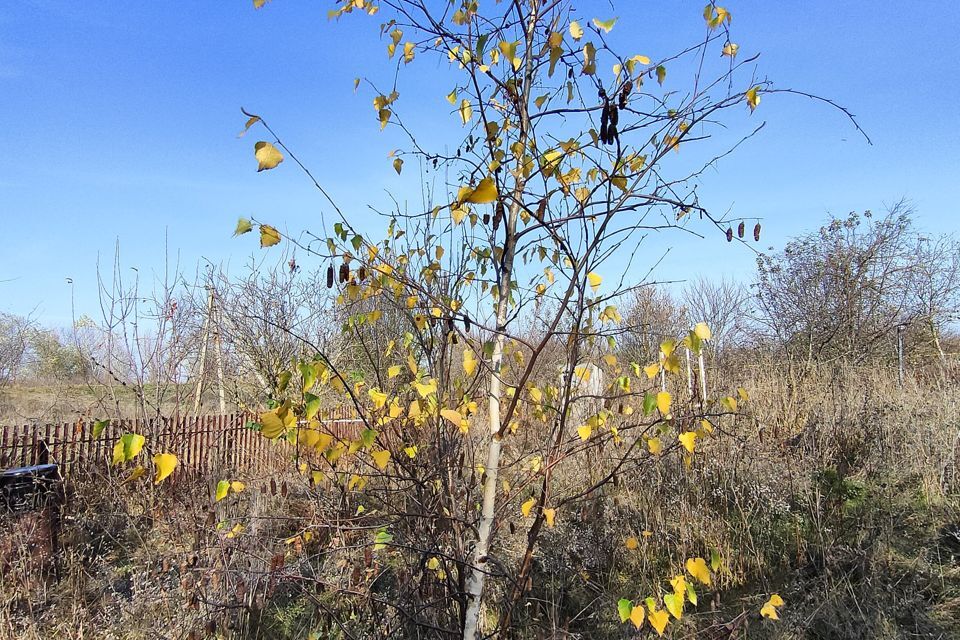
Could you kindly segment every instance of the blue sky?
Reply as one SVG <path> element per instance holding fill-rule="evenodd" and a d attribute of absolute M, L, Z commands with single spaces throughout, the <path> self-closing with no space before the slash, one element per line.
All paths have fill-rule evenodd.
<path fill-rule="evenodd" d="M 387 192 L 419 202 L 415 170 L 395 175 L 386 154 L 404 142 L 398 132 L 378 132 L 368 91 L 353 92 L 353 78 L 363 75 L 382 80 L 391 76 L 374 18 L 327 21 L 327 1 L 275 0 L 257 12 L 247 0 L 168 3 L 85 0 L 21 0 L 0 5 L 0 112 L 4 125 L 4 151 L 0 156 L 0 215 L 4 240 L 0 258 L 0 311 L 34 315 L 46 324 L 67 325 L 71 316 L 71 280 L 78 313 L 96 314 L 96 261 L 109 261 L 118 240 L 124 265 L 137 267 L 143 279 L 163 270 L 165 248 L 189 272 L 200 259 L 239 265 L 258 252 L 253 237 L 230 238 L 237 216 L 254 216 L 288 231 L 316 228 L 324 203 L 291 164 L 257 175 L 251 147 L 258 134 L 239 139 L 241 105 L 264 115 L 359 222 L 370 218 L 365 204 L 388 205 Z M 827 214 L 882 207 L 905 197 L 915 206 L 920 226 L 935 232 L 954 232 L 960 218 L 960 84 L 956 68 L 960 53 L 954 26 L 960 22 L 960 4 L 942 2 L 728 1 L 742 55 L 762 54 L 756 68 L 779 86 L 801 89 L 834 99 L 854 112 L 875 143 L 869 147 L 838 112 L 799 97 L 767 96 L 750 122 L 767 121 L 765 129 L 705 179 L 701 192 L 713 208 L 764 219 L 764 246 L 780 246 L 788 236 L 818 226 Z M 656 58 L 702 33 L 702 2 L 622 0 L 613 12 L 607 0 L 581 3 L 583 18 L 620 16 L 614 33 L 625 46 Z M 754 255 L 712 238 L 708 241 L 678 240 L 658 276 L 681 279 L 701 273 L 749 278 Z M 432 62 L 401 79 L 401 95 L 436 96 L 412 121 L 437 141 L 460 130 L 442 98 L 451 86 Z"/>

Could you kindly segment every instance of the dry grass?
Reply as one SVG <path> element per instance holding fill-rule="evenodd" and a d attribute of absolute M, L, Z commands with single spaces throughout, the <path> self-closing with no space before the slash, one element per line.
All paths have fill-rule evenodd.
<path fill-rule="evenodd" d="M 774 362 L 737 367 L 737 377 L 752 396 L 738 430 L 710 440 L 690 471 L 679 462 L 649 466 L 606 491 L 581 518 L 562 518 L 557 528 L 548 530 L 538 546 L 531 593 L 521 623 L 529 637 L 623 638 L 628 630 L 613 617 L 615 598 L 655 592 L 683 558 L 718 549 L 726 564 L 713 588 L 701 590 L 701 603 L 670 631 L 674 638 L 697 637 L 748 610 L 747 622 L 733 637 L 819 639 L 960 638 L 960 477 L 957 469 L 960 393 L 955 386 L 908 382 L 902 390 L 891 371 L 822 368 L 794 376 Z M 4 568 L 0 593 L 0 638 L 276 638 L 341 637 L 334 619 L 348 620 L 355 637 L 374 637 L 374 604 L 363 598 L 334 597 L 320 586 L 347 588 L 361 579 L 354 565 L 363 565 L 363 548 L 343 539 L 288 540 L 335 508 L 299 474 L 287 469 L 247 480 L 248 490 L 211 507 L 210 492 L 216 479 L 181 481 L 180 485 L 133 491 L 108 477 L 88 478 L 71 488 L 58 580 L 40 580 L 35 569 L 24 565 Z M 762 621 L 755 612 L 772 591 L 786 599 L 781 622 Z M 512 561 L 522 548 L 523 531 L 500 536 L 500 551 Z M 626 550 L 623 540 L 632 535 L 642 541 L 638 550 Z M 227 537 L 235 522 L 248 525 L 238 536 Z M 347 547 L 342 555 L 324 552 L 332 546 Z"/>

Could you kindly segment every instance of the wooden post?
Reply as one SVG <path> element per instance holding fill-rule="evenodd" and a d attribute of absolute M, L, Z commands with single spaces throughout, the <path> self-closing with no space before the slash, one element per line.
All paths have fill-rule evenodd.
<path fill-rule="evenodd" d="M 204 322 L 202 333 L 202 339 L 199 364 L 198 380 L 195 394 L 193 415 L 198 415 L 200 408 L 202 390 L 205 374 L 206 356 L 209 339 L 211 319 L 213 304 L 213 293 L 212 289 L 208 289 L 208 298 L 207 313 Z"/>
<path fill-rule="evenodd" d="M 904 384 L 904 364 L 903 341 L 903 325 L 897 325 L 897 344 L 898 366 L 898 378 L 899 386 L 902 388 Z"/>

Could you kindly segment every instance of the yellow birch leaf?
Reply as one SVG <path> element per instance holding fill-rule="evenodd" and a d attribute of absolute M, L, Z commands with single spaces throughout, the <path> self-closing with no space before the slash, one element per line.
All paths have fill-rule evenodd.
<path fill-rule="evenodd" d="M 771 605 L 767 602 L 760 610 L 760 616 L 773 620 L 779 620 L 779 617 L 776 608 Z"/>
<path fill-rule="evenodd" d="M 240 481 L 231 481 L 230 484 L 230 489 L 235 493 L 239 493 L 245 490 L 245 484 Z"/>
<path fill-rule="evenodd" d="M 685 568 L 689 574 L 703 584 L 709 586 L 711 583 L 711 575 L 704 559 L 700 557 L 686 559 Z"/>
<path fill-rule="evenodd" d="M 647 375 L 648 379 L 652 379 L 657 376 L 660 371 L 660 363 L 653 363 L 644 367 L 644 373 Z"/>
<path fill-rule="evenodd" d="M 389 367 L 387 372 L 389 378 L 393 378 L 397 376 L 401 372 L 402 368 L 400 365 L 394 365 Z"/>
<path fill-rule="evenodd" d="M 684 576 L 681 574 L 670 579 L 671 587 L 672 585 L 674 595 L 675 595 L 682 600 L 686 597 L 687 589 L 687 583 Z"/>
<path fill-rule="evenodd" d="M 156 473 L 154 481 L 157 485 L 173 473 L 178 464 L 177 456 L 170 453 L 163 453 L 152 456 L 152 460 L 156 468 Z"/>
<path fill-rule="evenodd" d="M 448 95 L 447 93 L 446 99 L 451 105 L 455 105 L 456 103 L 457 93 L 456 89 L 453 89 Z"/>
<path fill-rule="evenodd" d="M 398 175 L 401 175 L 402 169 L 404 162 L 402 158 L 395 158 L 393 161 L 393 167 Z"/>
<path fill-rule="evenodd" d="M 498 193 L 495 181 L 490 177 L 486 177 L 481 180 L 478 185 L 466 198 L 466 202 L 478 204 L 482 204 L 494 202 L 498 198 Z"/>
<path fill-rule="evenodd" d="M 695 432 L 687 431 L 679 435 L 679 440 L 683 446 L 688 452 L 693 453 L 697 436 Z"/>
<path fill-rule="evenodd" d="M 548 527 L 552 528 L 555 524 L 555 520 L 556 510 L 553 508 L 544 508 L 543 511 L 545 521 Z"/>
<path fill-rule="evenodd" d="M 643 625 L 645 618 L 645 613 L 644 609 L 642 605 L 636 605 L 631 609 L 629 618 L 631 622 L 637 630 Z"/>
<path fill-rule="evenodd" d="M 428 569 L 432 571 L 436 571 L 440 566 L 440 560 L 436 557 L 432 557 L 428 560 L 426 565 Z"/>
<path fill-rule="evenodd" d="M 638 538 L 630 536 L 632 537 L 627 538 L 624 544 L 627 549 L 632 551 L 637 549 L 639 545 Z"/>
<path fill-rule="evenodd" d="M 422 398 L 426 398 L 430 395 L 436 392 L 437 388 L 436 380 L 431 378 L 425 383 L 416 382 L 415 385 L 416 390 Z"/>
<path fill-rule="evenodd" d="M 468 347 L 463 351 L 463 365 L 464 371 L 467 376 L 473 376 L 477 368 L 478 364 L 472 349 Z"/>
<path fill-rule="evenodd" d="M 404 63 L 407 64 L 413 61 L 415 54 L 415 47 L 414 43 L 410 42 L 406 42 L 404 45 Z"/>
<path fill-rule="evenodd" d="M 592 289 L 595 294 L 600 286 L 602 282 L 602 277 L 594 272 L 591 272 L 587 274 L 589 284 Z"/>
<path fill-rule="evenodd" d="M 458 111 L 464 126 L 471 120 L 473 111 L 470 103 L 467 99 L 462 100 Z"/>
<path fill-rule="evenodd" d="M 381 391 L 377 389 L 371 389 L 367 392 L 369 396 L 373 402 L 374 406 L 378 409 L 382 408 L 385 404 L 388 397 L 386 393 Z"/>
<path fill-rule="evenodd" d="M 658 455 L 662 452 L 662 441 L 658 438 L 651 438 L 647 440 L 648 449 L 651 454 Z"/>
<path fill-rule="evenodd" d="M 584 32 L 581 26 L 578 21 L 571 21 L 569 28 L 569 32 L 571 36 L 574 40 L 580 40 L 582 37 Z"/>
<path fill-rule="evenodd" d="M 592 22 L 598 29 L 603 30 L 605 33 L 609 33 L 611 31 L 618 19 L 619 18 L 615 17 L 605 21 L 601 21 L 597 18 L 593 18 Z"/>
<path fill-rule="evenodd" d="M 387 450 L 381 450 L 371 454 L 372 459 L 376 465 L 382 472 L 386 467 L 391 457 L 391 453 Z"/>
<path fill-rule="evenodd" d="M 759 104 L 761 100 L 759 93 L 759 87 L 755 86 L 746 92 L 745 97 L 746 101 L 752 113 Z"/>
<path fill-rule="evenodd" d="M 656 400 L 657 407 L 661 413 L 666 416 L 669 412 L 672 404 L 672 395 L 668 392 L 664 391 L 657 393 Z"/>
<path fill-rule="evenodd" d="M 695 325 L 694 332 L 697 337 L 704 341 L 709 341 L 712 337 L 712 332 L 708 325 L 704 322 L 700 322 Z"/>
<path fill-rule="evenodd" d="M 448 421 L 455 427 L 460 428 L 462 423 L 463 417 L 457 410 L 446 408 L 448 409 L 442 409 L 440 412 L 441 417 Z"/>
<path fill-rule="evenodd" d="M 217 484 L 216 488 L 215 497 L 215 501 L 218 502 L 226 497 L 228 493 L 230 485 L 229 481 L 225 480 L 220 480 Z"/>
<path fill-rule="evenodd" d="M 669 621 L 669 615 L 666 610 L 651 609 L 648 616 L 649 621 L 651 625 L 656 631 L 659 636 L 663 636 L 663 633 Z"/>
<path fill-rule="evenodd" d="M 578 434 L 582 441 L 585 441 L 589 439 L 592 433 L 592 427 L 589 425 L 581 425 L 577 430 Z"/>
<path fill-rule="evenodd" d="M 279 233 L 273 226 L 262 224 L 260 226 L 260 243 L 262 248 L 270 247 L 279 243 L 281 238 Z"/>
<path fill-rule="evenodd" d="M 524 517 L 529 517 L 532 510 L 536 503 L 537 502 L 535 498 L 531 497 L 521 505 L 521 511 Z"/>
<path fill-rule="evenodd" d="M 724 46 L 722 50 L 722 56 L 736 57 L 739 47 L 736 43 L 727 42 Z"/>
<path fill-rule="evenodd" d="M 258 141 L 255 145 L 255 157 L 258 162 L 258 172 L 272 169 L 279 165 L 284 159 L 282 154 L 275 146 L 268 142 L 264 141 Z"/>
<path fill-rule="evenodd" d="M 667 610 L 674 618 L 679 620 L 682 616 L 683 612 L 683 600 L 673 593 L 670 593 L 663 596 L 664 604 Z"/>
<path fill-rule="evenodd" d="M 136 481 L 144 475 L 146 471 L 142 465 L 137 465 L 131 472 L 120 484 L 123 485 Z"/>
<path fill-rule="evenodd" d="M 784 601 L 780 595 L 775 593 L 776 594 L 772 594 L 768 601 L 768 604 L 777 607 L 784 605 Z"/>

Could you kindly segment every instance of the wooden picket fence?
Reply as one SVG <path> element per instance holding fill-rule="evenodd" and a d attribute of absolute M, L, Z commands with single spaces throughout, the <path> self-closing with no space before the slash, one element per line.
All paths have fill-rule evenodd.
<path fill-rule="evenodd" d="M 233 413 L 224 415 L 207 415 L 176 418 L 138 419 L 112 421 L 95 435 L 95 421 L 81 420 L 74 423 L 13 425 L 0 427 L 0 470 L 49 463 L 58 464 L 64 476 L 75 473 L 90 465 L 109 465 L 115 443 L 124 433 L 138 433 L 146 436 L 145 453 L 169 452 L 178 456 L 180 470 L 189 470 L 202 475 L 226 470 L 252 470 L 267 469 L 280 462 L 285 454 L 249 424 L 257 418 L 254 414 Z M 362 423 L 350 407 L 341 407 L 323 411 L 320 416 L 323 429 L 340 438 L 356 438 L 362 429 Z"/>

